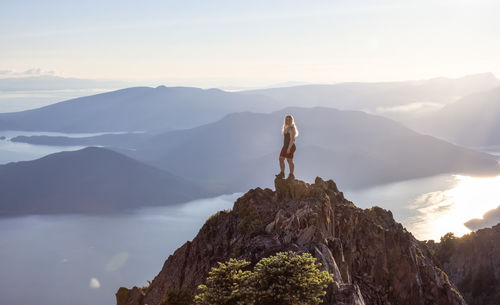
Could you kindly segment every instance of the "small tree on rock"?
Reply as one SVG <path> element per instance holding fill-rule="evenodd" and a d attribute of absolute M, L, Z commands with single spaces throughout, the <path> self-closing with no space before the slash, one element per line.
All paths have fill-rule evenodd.
<path fill-rule="evenodd" d="M 206 285 L 199 285 L 198 289 L 202 292 L 195 297 L 196 304 L 201 305 L 243 305 L 254 304 L 255 296 L 255 292 L 252 283 L 253 272 L 249 271 L 245 271 L 241 270 L 250 265 L 249 261 L 233 259 L 233 258 L 225 263 L 218 262 L 219 266 L 215 268 L 212 268 L 206 281 Z"/>
<path fill-rule="evenodd" d="M 457 238 L 455 236 L 452 232 L 449 232 L 442 236 L 440 240 L 439 246 L 435 254 L 441 263 L 445 263 L 449 261 L 449 259 L 452 255 L 455 250 L 457 242 Z"/>
<path fill-rule="evenodd" d="M 311 254 L 307 253 L 299 255 L 294 252 L 280 252 L 273 256 L 261 259 L 254 268 L 254 272 L 241 270 L 248 266 L 249 261 L 232 259 L 225 263 L 219 263 L 218 268 L 213 268 L 206 281 L 206 285 L 202 285 L 198 287 L 202 292 L 195 297 L 197 305 L 312 305 L 322 303 L 321 297 L 325 295 L 328 284 L 334 281 L 332 277 L 328 272 L 319 270 L 321 265 Z"/>
<path fill-rule="evenodd" d="M 257 304 L 262 305 L 306 305 L 318 304 L 322 302 L 321 297 L 325 295 L 329 283 L 333 282 L 333 277 L 326 271 L 322 271 L 319 269 L 321 265 L 311 254 L 307 253 L 299 255 L 294 252 L 280 252 L 273 256 L 261 259 L 256 265 L 254 269 L 254 283 L 257 294 Z"/>

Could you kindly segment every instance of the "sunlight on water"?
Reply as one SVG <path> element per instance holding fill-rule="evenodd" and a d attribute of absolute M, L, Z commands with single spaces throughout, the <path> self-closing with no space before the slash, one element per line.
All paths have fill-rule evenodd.
<path fill-rule="evenodd" d="M 462 176 L 454 176 L 457 182 L 450 188 L 445 190 L 426 193 L 419 196 L 411 206 L 421 214 L 413 217 L 406 221 L 407 228 L 414 234 L 416 238 L 421 240 L 430 239 L 439 240 L 439 238 L 448 232 L 452 232 L 459 237 L 471 231 L 463 224 L 473 218 L 481 218 L 484 213 L 499 206 L 500 202 L 500 176 L 486 178 Z"/>

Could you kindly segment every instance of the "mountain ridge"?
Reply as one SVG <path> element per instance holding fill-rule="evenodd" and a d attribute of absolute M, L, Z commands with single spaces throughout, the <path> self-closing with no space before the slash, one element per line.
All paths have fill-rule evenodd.
<path fill-rule="evenodd" d="M 364 82 L 341 83 L 328 85 L 320 84 L 255 90 L 251 91 L 226 91 L 218 89 L 202 89 L 194 87 L 171 86 L 143 87 L 131 87 L 94 95 L 71 99 L 39 108 L 18 112 L 0 113 L 0 130 L 15 130 L 79 132 L 144 131 L 190 128 L 218 120 L 228 113 L 243 111 L 255 111 L 264 112 L 277 110 L 287 106 L 325 106 L 338 108 L 344 110 L 360 110 L 372 113 L 376 113 L 392 118 L 403 118 L 406 114 L 396 111 L 398 107 L 412 105 L 431 107 L 434 111 L 436 105 L 444 105 L 455 101 L 457 97 L 462 97 L 472 93 L 484 91 L 500 85 L 500 81 L 491 74 L 486 73 L 454 79 L 440 78 L 417 81 L 387 82 L 368 83 Z"/>
<path fill-rule="evenodd" d="M 435 256 L 441 267 L 449 276 L 451 280 L 455 283 L 469 305 L 481 305 L 500 304 L 500 223 L 488 228 L 483 228 L 460 237 L 448 234 L 444 236 L 439 244 L 429 243 L 430 248 L 438 254 Z"/>
<path fill-rule="evenodd" d="M 437 112 L 419 120 L 410 123 L 409 126 L 418 131 L 434 135 L 460 145 L 472 147 L 484 147 L 498 145 L 500 144 L 500 85 L 490 90 L 469 95 L 452 104 L 446 106 Z"/>
<path fill-rule="evenodd" d="M 328 106 L 344 110 L 360 110 L 372 113 L 378 113 L 388 117 L 402 119 L 401 113 L 379 113 L 380 108 L 393 108 L 399 106 L 420 103 L 429 103 L 444 105 L 454 102 L 456 98 L 487 90 L 500 86 L 500 81 L 491 73 L 482 73 L 480 74 L 470 75 L 454 79 L 440 77 L 431 79 L 413 81 L 377 82 L 347 82 L 332 84 L 315 84 L 277 88 L 273 88 L 242 91 L 242 93 L 262 95 L 274 98 L 279 103 L 286 102 L 289 106 L 294 105 Z"/>
<path fill-rule="evenodd" d="M 132 87 L 69 100 L 34 109 L 8 113 L 0 113 L 0 130 L 25 130 L 71 132 L 99 132 L 126 131 L 130 132 L 185 128 L 189 128 L 214 121 L 229 113 L 238 111 L 258 109 L 263 110 L 274 106 L 271 100 L 267 97 L 228 92 L 217 89 L 203 89 L 192 87 L 171 87 L 159 86 L 155 88 L 142 86 L 143 87 Z"/>
<path fill-rule="evenodd" d="M 483 175 L 497 173 L 500 167 L 496 159 L 490 155 L 459 147 L 432 137 L 419 134 L 392 120 L 358 111 L 347 111 L 324 107 L 305 108 L 297 107 L 291 107 L 270 113 L 243 112 L 226 115 L 222 120 L 190 129 L 166 132 L 142 141 L 131 150 L 117 150 L 141 161 L 166 170 L 178 175 L 188 177 L 201 183 L 215 183 L 214 191 L 233 192 L 244 191 L 253 185 L 272 185 L 272 174 L 277 168 L 277 158 L 283 141 L 280 133 L 282 121 L 285 114 L 293 114 L 300 133 L 297 139 L 296 164 L 297 173 L 308 181 L 319 175 L 334 175 L 339 177 L 338 183 L 344 187 L 357 188 L 401 180 L 429 176 L 444 173 L 458 173 Z M 318 146 L 323 150 L 304 149 Z M 331 153 L 329 158 L 322 150 Z M 344 162 L 337 162 L 336 155 Z"/>
<path fill-rule="evenodd" d="M 254 264 L 260 259 L 282 251 L 309 252 L 322 263 L 322 268 L 332 274 L 335 281 L 327 290 L 324 304 L 351 305 L 380 304 L 438 304 L 442 305 L 453 304 L 465 305 L 465 301 L 444 273 L 435 264 L 429 249 L 415 238 L 393 219 L 391 212 L 377 207 L 362 210 L 346 199 L 332 180 L 324 181 L 318 177 L 312 185 L 299 180 L 275 179 L 275 190 L 258 188 L 250 190 L 236 201 L 232 210 L 220 212 L 209 218 L 192 241 L 187 242 L 168 257 L 159 273 L 147 287 L 120 288 L 116 293 L 117 305 L 158 305 L 167 291 L 184 290 L 194 295 L 197 286 L 203 282 L 211 267 L 232 257 L 245 259 Z"/>
<path fill-rule="evenodd" d="M 112 213 L 134 209 L 144 206 L 154 206 L 180 203 L 199 198 L 208 197 L 211 193 L 193 183 L 171 174 L 110 150 L 96 147 L 89 147 L 76 151 L 68 151 L 51 154 L 36 160 L 13 162 L 0 166 L 0 192 L 2 196 L 0 207 L 0 216 L 7 216 L 33 214 L 86 213 L 93 214 Z"/>

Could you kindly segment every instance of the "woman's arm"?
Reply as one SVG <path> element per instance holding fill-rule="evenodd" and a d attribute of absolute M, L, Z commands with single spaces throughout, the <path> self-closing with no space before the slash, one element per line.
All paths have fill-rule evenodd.
<path fill-rule="evenodd" d="M 290 138 L 289 145 L 287 151 L 287 153 L 290 153 L 292 147 L 294 143 L 295 138 L 295 134 L 292 129 L 289 129 Z"/>

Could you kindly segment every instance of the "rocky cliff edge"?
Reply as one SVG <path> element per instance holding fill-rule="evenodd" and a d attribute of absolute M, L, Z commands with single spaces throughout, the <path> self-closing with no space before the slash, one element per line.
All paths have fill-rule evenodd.
<path fill-rule="evenodd" d="M 378 207 L 362 210 L 346 199 L 332 180 L 327 181 L 317 178 L 312 185 L 299 180 L 275 179 L 275 190 L 257 188 L 249 191 L 236 201 L 232 210 L 220 212 L 209 218 L 192 241 L 188 241 L 166 260 L 161 271 L 147 287 L 120 288 L 117 293 L 117 305 L 158 305 L 167 290 L 185 289 L 194 295 L 199 284 L 203 283 L 211 268 L 232 257 L 246 259 L 254 264 L 260 259 L 281 251 L 309 252 L 321 262 L 324 269 L 332 273 L 335 281 L 328 289 L 324 304 L 352 305 L 373 304 L 403 304 L 407 305 L 440 304 L 466 304 L 461 295 L 449 280 L 446 274 L 435 265 L 427 246 L 417 240 L 400 224 L 394 220 L 391 212 Z"/>

